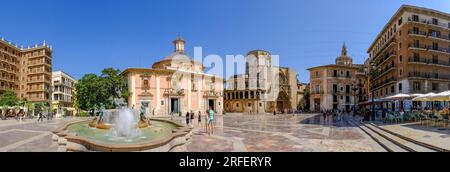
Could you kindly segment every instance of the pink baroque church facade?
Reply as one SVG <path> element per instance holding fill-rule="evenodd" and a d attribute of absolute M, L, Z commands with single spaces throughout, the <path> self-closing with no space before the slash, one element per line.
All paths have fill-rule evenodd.
<path fill-rule="evenodd" d="M 173 53 L 163 59 L 153 64 L 152 68 L 128 68 L 121 74 L 127 78 L 130 95 L 128 99 L 128 107 L 140 110 L 142 105 L 146 112 L 146 116 L 155 116 L 184 115 L 188 112 L 193 112 L 197 115 L 199 111 L 204 115 L 208 109 L 212 108 L 218 114 L 223 114 L 223 79 L 217 76 L 209 75 L 204 72 L 205 68 L 202 63 L 192 60 L 185 52 L 185 41 L 179 37 L 173 41 L 175 49 Z"/>

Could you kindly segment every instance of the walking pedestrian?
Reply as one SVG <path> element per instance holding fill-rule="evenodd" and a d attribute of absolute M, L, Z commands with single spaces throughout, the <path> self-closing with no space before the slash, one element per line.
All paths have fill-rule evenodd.
<path fill-rule="evenodd" d="M 198 111 L 198 127 L 201 127 L 201 111 Z"/>
<path fill-rule="evenodd" d="M 209 130 L 209 117 L 208 112 L 206 116 L 205 114 L 205 134 L 206 132 L 209 136 L 210 135 Z"/>
<path fill-rule="evenodd" d="M 47 113 L 46 117 L 48 121 L 51 119 L 51 112 L 47 110 L 46 115 Z"/>
<path fill-rule="evenodd" d="M 36 121 L 40 122 L 43 122 L 43 116 L 42 112 L 39 112 L 38 115 L 38 120 Z"/>
<path fill-rule="evenodd" d="M 213 107 L 210 107 L 209 114 L 209 118 L 210 132 L 212 135 L 214 132 L 214 124 L 213 126 L 214 122 L 214 114 L 215 116 L 214 111 L 212 108 Z"/>
<path fill-rule="evenodd" d="M 191 109 L 190 116 L 191 122 L 190 120 L 191 125 L 194 125 L 194 121 L 195 117 L 194 113 Z"/>
<path fill-rule="evenodd" d="M 185 118 L 186 116 L 186 125 L 188 126 L 189 125 L 190 117 L 189 112 L 187 112 Z"/>

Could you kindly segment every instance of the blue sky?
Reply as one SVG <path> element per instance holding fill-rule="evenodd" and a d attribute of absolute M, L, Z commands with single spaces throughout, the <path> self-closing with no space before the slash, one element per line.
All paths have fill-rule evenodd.
<path fill-rule="evenodd" d="M 187 41 L 186 50 L 192 55 L 194 46 L 203 46 L 203 55 L 216 54 L 223 56 L 230 54 L 245 54 L 252 49 L 264 49 L 280 56 L 280 65 L 296 69 L 302 82 L 309 82 L 308 67 L 333 63 L 336 56 L 340 54 L 341 45 L 345 40 L 350 54 L 356 63 L 362 63 L 367 56 L 366 50 L 381 29 L 402 4 L 416 5 L 450 13 L 450 0 L 309 0 L 171 0 L 17 0 L 11 1 L 1 0 L 2 12 L 0 23 L 0 35 L 19 44 L 36 44 L 45 40 L 54 47 L 53 62 L 54 70 L 62 70 L 78 78 L 87 73 L 98 73 L 102 68 L 111 67 L 122 69 L 129 67 L 150 67 L 154 62 L 163 58 L 173 51 L 172 41 L 179 33 Z"/>

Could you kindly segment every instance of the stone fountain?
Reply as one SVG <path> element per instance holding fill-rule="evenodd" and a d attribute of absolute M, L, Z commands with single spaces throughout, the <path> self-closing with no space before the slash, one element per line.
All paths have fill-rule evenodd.
<path fill-rule="evenodd" d="M 185 150 L 185 144 L 190 140 L 192 133 L 192 128 L 180 124 L 173 121 L 162 119 L 150 119 L 145 116 L 145 109 L 141 108 L 140 113 L 133 109 L 123 107 L 119 109 L 107 110 L 100 108 L 98 117 L 91 120 L 79 121 L 68 123 L 63 127 L 54 131 L 53 141 L 58 142 L 60 151 L 133 151 L 172 151 L 175 147 L 178 150 Z"/>

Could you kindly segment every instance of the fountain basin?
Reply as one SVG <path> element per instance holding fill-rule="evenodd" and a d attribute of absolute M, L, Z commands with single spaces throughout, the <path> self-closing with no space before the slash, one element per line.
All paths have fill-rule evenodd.
<path fill-rule="evenodd" d="M 58 143 L 59 146 L 58 151 L 81 152 L 99 151 L 106 152 L 120 152 L 137 151 L 160 152 L 167 152 L 171 151 L 175 148 L 179 148 L 176 150 L 185 150 L 185 145 L 190 139 L 192 135 L 192 128 L 184 126 L 175 122 L 167 120 L 154 118 L 150 120 L 152 125 L 144 128 L 138 128 L 140 135 L 133 137 L 123 138 L 111 136 L 111 133 L 107 130 L 93 128 L 89 126 L 90 120 L 72 122 L 67 124 L 63 127 L 54 131 L 53 140 Z"/>

